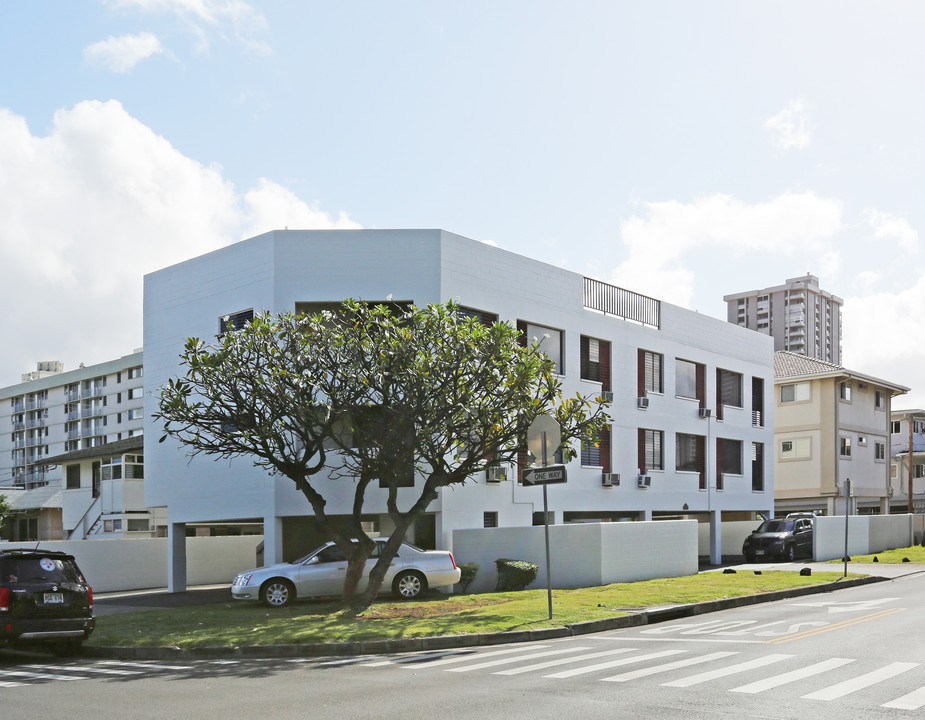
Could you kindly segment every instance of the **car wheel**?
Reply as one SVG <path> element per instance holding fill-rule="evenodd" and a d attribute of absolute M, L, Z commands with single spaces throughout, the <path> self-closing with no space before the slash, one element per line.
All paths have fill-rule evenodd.
<path fill-rule="evenodd" d="M 794 561 L 795 557 L 795 549 L 793 544 L 786 546 L 784 553 L 785 560 L 789 562 Z"/>
<path fill-rule="evenodd" d="M 412 599 L 417 597 L 427 589 L 427 583 L 425 578 L 419 573 L 415 571 L 408 571 L 398 574 L 393 582 L 393 592 L 404 599 Z"/>
<path fill-rule="evenodd" d="M 295 589 L 290 581 L 283 579 L 274 579 L 266 582 L 261 588 L 260 596 L 265 605 L 278 608 L 284 607 L 290 604 L 295 598 Z"/>

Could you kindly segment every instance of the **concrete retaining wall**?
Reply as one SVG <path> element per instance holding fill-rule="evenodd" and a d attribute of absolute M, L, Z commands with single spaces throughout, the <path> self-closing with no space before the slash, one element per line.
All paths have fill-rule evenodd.
<path fill-rule="evenodd" d="M 124 540 L 118 539 L 41 542 L 40 549 L 63 551 L 72 554 L 95 592 L 105 592 L 167 587 L 167 538 L 140 538 Z M 255 551 L 263 536 L 238 536 L 234 537 L 187 537 L 187 553 L 188 585 L 196 585 L 229 583 L 237 573 L 255 567 Z M 37 543 L 2 543 L 0 549 L 19 547 L 33 549 Z"/>
<path fill-rule="evenodd" d="M 697 544 L 697 522 L 690 520 L 672 521 L 555 525 L 550 527 L 550 551 L 553 588 L 584 587 L 665 577 L 675 577 L 694 574 L 698 571 Z M 457 530 L 453 531 L 453 553 L 458 564 L 477 562 L 480 567 L 476 580 L 469 588 L 470 592 L 493 591 L 497 581 L 496 560 L 500 558 L 529 561 L 537 564 L 539 571 L 532 588 L 546 587 L 546 571 L 544 527 L 533 527 Z"/>

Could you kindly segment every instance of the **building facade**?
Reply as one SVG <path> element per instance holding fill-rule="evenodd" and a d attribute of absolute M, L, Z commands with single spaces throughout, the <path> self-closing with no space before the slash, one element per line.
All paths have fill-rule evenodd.
<path fill-rule="evenodd" d="M 841 317 L 842 299 L 820 289 L 818 278 L 808 273 L 802 277 L 788 279 L 784 285 L 724 296 L 727 307 L 728 322 L 774 337 L 774 351 L 788 351 L 840 365 L 842 333 Z"/>
<path fill-rule="evenodd" d="M 7 491 L 16 501 L 11 540 L 58 540 L 84 536 L 67 518 L 83 517 L 87 509 L 68 508 L 76 499 L 73 473 L 68 482 L 60 456 L 81 451 L 101 451 L 110 444 L 134 438 L 138 445 L 143 431 L 143 352 L 137 351 L 115 360 L 65 372 L 60 362 L 39 363 L 36 371 L 23 375 L 21 383 L 0 389 L 0 437 L 0 492 Z M 99 495 L 105 464 L 113 464 L 113 455 L 101 453 L 100 462 L 92 467 L 85 482 L 88 493 Z M 94 528 L 94 536 L 115 525 L 103 523 Z M 120 514 L 121 521 L 114 536 L 123 533 L 125 517 Z M 56 512 L 59 517 L 53 521 L 49 516 Z"/>
<path fill-rule="evenodd" d="M 776 352 L 775 357 L 775 451 L 774 464 L 776 513 L 780 515 L 797 511 L 815 512 L 828 515 L 844 513 L 844 498 L 847 481 L 851 481 L 852 512 L 888 514 L 890 510 L 891 407 L 892 397 L 909 391 L 906 387 L 848 370 L 840 366 L 788 352 Z"/>
<path fill-rule="evenodd" d="M 612 392 L 612 427 L 598 447 L 587 448 L 568 466 L 568 483 L 549 488 L 549 507 L 553 523 L 692 517 L 711 522 L 711 556 L 720 556 L 719 518 L 748 519 L 774 508 L 770 448 L 773 438 L 773 388 L 772 343 L 766 336 L 441 230 L 284 231 L 267 233 L 145 276 L 145 341 L 146 505 L 168 508 L 171 590 L 184 589 L 184 538 L 187 524 L 226 521 L 263 523 L 266 563 L 296 557 L 312 527 L 310 506 L 290 480 L 264 475 L 245 458 L 222 462 L 190 456 L 173 438 L 159 444 L 154 389 L 183 373 L 178 359 L 189 336 L 211 341 L 227 325 L 262 311 L 280 313 L 347 298 L 425 304 L 453 300 L 485 319 L 514 322 L 530 337 L 538 337 L 559 368 L 565 394 Z M 498 475 L 475 477 L 462 488 L 443 489 L 413 533 L 418 543 L 451 549 L 454 529 L 542 524 L 542 490 L 521 484 L 515 468 L 507 468 L 505 481 Z M 328 515 L 350 514 L 352 492 L 338 492 L 337 481 L 320 475 L 314 481 L 328 501 Z M 381 532 L 389 532 L 384 490 L 371 487 L 366 497 L 370 523 Z M 417 496 L 412 488 L 400 490 L 402 502 Z"/>
<path fill-rule="evenodd" d="M 921 513 L 925 512 L 925 410 L 921 409 L 893 410 L 891 416 L 891 468 L 890 472 L 891 490 L 891 506 L 894 512 L 910 512 Z M 909 481 L 912 477 L 912 495 L 910 503 L 909 491 L 910 487 Z"/>

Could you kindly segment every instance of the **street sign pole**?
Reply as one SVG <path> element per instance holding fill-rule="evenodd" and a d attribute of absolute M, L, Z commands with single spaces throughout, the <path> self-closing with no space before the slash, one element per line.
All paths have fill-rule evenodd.
<path fill-rule="evenodd" d="M 846 479 L 845 502 L 845 531 L 844 562 L 844 577 L 847 578 L 848 552 L 848 546 L 849 528 L 848 523 L 851 492 L 851 483 L 850 479 Z"/>
<path fill-rule="evenodd" d="M 548 504 L 547 485 L 543 484 L 544 531 L 545 537 L 546 570 L 547 582 L 548 619 L 552 620 L 551 564 L 550 559 L 550 551 L 548 513 Z M 547 454 L 547 434 L 544 430 L 542 434 L 542 464 L 544 467 L 548 465 Z"/>

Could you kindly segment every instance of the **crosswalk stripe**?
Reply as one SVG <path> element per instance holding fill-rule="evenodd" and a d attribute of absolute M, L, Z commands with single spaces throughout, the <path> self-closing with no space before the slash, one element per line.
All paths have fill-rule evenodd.
<path fill-rule="evenodd" d="M 532 649 L 544 649 L 549 646 L 544 645 L 537 645 L 530 647 L 517 647 L 482 653 L 467 653 L 456 656 L 427 661 L 409 666 L 402 666 L 415 668 L 422 667 L 433 667 L 463 662 L 469 660 L 489 658 L 516 653 L 523 653 Z"/>
<path fill-rule="evenodd" d="M 522 656 L 501 658 L 462 667 L 450 668 L 447 672 L 455 672 L 459 673 L 488 668 L 506 664 L 565 654 L 591 649 L 587 647 L 572 647 L 567 648 L 527 654 Z"/>
<path fill-rule="evenodd" d="M 12 682 L 0 682 L 0 687 L 17 687 L 26 685 L 26 683 Z"/>
<path fill-rule="evenodd" d="M 918 667 L 919 663 L 903 662 L 895 662 L 876 670 L 818 691 L 801 696 L 803 699 L 826 700 L 832 700 L 865 688 L 882 681 L 896 676 L 913 668 Z"/>
<path fill-rule="evenodd" d="M 750 693 L 754 694 L 802 679 L 807 678 L 850 663 L 855 660 L 844 658 L 833 658 L 809 666 L 732 689 L 731 692 Z"/>
<path fill-rule="evenodd" d="M 0 671 L 0 676 L 5 677 L 22 677 L 40 679 L 59 680 L 68 681 L 86 679 L 78 676 L 68 676 L 44 673 L 36 673 L 24 671 Z"/>
<path fill-rule="evenodd" d="M 662 684 L 668 687 L 687 687 L 716 679 L 762 667 L 793 657 L 793 655 L 775 654 L 736 664 L 715 670 L 702 673 Z"/>
<path fill-rule="evenodd" d="M 640 669 L 601 679 L 604 681 L 617 682 L 623 682 L 677 669 L 720 659 L 739 654 L 738 652 L 717 652 L 706 655 L 678 660 L 673 662 Z"/>
<path fill-rule="evenodd" d="M 392 658 L 385 660 L 379 660 L 375 662 L 362 663 L 361 667 L 377 667 L 395 664 L 416 663 L 432 659 L 438 659 L 447 657 L 464 655 L 467 657 L 476 657 L 472 651 L 453 651 L 449 652 L 444 651 L 408 656 L 397 658 Z"/>
<path fill-rule="evenodd" d="M 138 675 L 143 673 L 136 670 L 121 670 L 109 668 L 103 668 L 91 666 L 65 666 L 43 665 L 32 665 L 29 667 L 45 670 L 53 670 L 69 672 L 85 672 L 124 676 L 127 675 Z"/>
<path fill-rule="evenodd" d="M 129 667 L 134 667 L 146 669 L 183 670 L 189 669 L 189 666 L 176 666 L 147 663 L 124 662 L 112 660 L 114 661 L 103 661 L 96 663 L 99 665 L 115 665 Z"/>
<path fill-rule="evenodd" d="M 553 660 L 534 664 L 523 667 L 510 669 L 496 672 L 497 675 L 513 675 L 537 671 L 551 667 L 620 654 L 637 650 L 639 648 L 622 648 L 612 650 L 600 651 L 592 653 L 588 653 L 572 657 L 560 658 Z"/>
<path fill-rule="evenodd" d="M 922 687 L 897 699 L 887 703 L 884 703 L 881 707 L 910 710 L 915 710 L 925 705 L 925 687 Z"/>
<path fill-rule="evenodd" d="M 644 655 L 621 659 L 561 672 L 544 676 L 547 678 L 569 678 L 579 675 L 631 664 L 648 660 L 680 654 L 687 651 L 682 650 L 667 650 Z"/>

